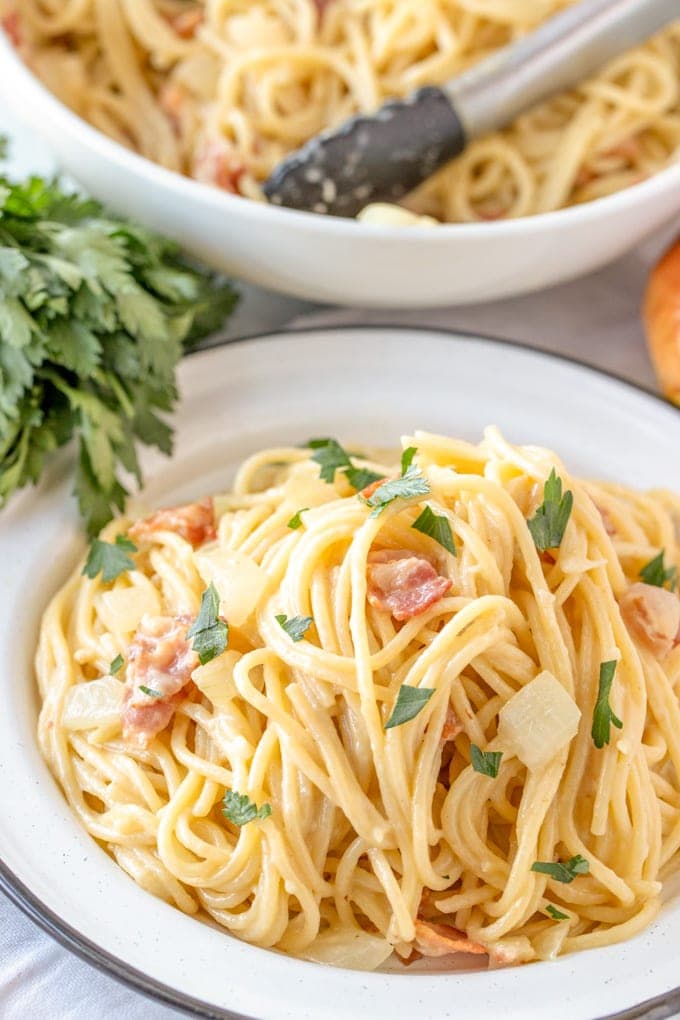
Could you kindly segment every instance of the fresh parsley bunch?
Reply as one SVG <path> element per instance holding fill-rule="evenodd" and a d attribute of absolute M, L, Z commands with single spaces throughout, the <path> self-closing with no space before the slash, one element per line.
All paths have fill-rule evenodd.
<path fill-rule="evenodd" d="M 133 224 L 110 217 L 97 202 L 64 192 L 58 183 L 35 178 L 16 185 L 0 175 L 0 507 L 17 488 L 38 480 L 47 456 L 76 435 L 79 444 L 74 492 L 89 534 L 97 533 L 126 502 L 125 475 L 142 482 L 137 453 L 138 443 L 152 445 L 169 454 L 172 449 L 172 431 L 162 415 L 173 410 L 177 397 L 175 370 L 184 349 L 221 325 L 238 300 L 231 286 L 196 269 L 183 259 L 176 245 Z"/>

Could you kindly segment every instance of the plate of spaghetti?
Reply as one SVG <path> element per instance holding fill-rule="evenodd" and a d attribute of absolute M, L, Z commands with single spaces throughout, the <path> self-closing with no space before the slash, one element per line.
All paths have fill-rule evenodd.
<path fill-rule="evenodd" d="M 65 166 L 95 193 L 137 217 L 182 235 L 201 255 L 266 285 L 305 296 L 356 303 L 417 305 L 476 300 L 540 287 L 601 264 L 665 221 L 676 206 L 680 139 L 680 21 L 608 65 L 593 79 L 521 116 L 509 129 L 480 139 L 398 207 L 368 208 L 357 225 L 265 206 L 262 185 L 281 160 L 323 130 L 420 87 L 444 83 L 525 34 L 576 0 L 425 0 L 259 0 L 207 3 L 178 0 L 56 2 L 0 0 L 0 17 L 8 41 L 1 46 L 0 90 L 55 148 Z M 281 267 L 277 231 L 301 248 L 313 238 L 308 259 Z M 564 235 L 557 255 L 548 240 L 537 259 L 537 237 L 564 231 L 577 231 L 577 239 Z M 366 248 L 365 261 L 353 267 L 344 256 L 350 237 Z M 379 274 L 388 243 L 392 270 L 398 248 L 398 285 Z M 450 259 L 458 264 L 455 279 L 435 266 Z M 335 274 L 318 271 L 331 258 Z M 120 174 L 106 172 L 113 160 Z"/>
<path fill-rule="evenodd" d="M 151 995 L 206 1016 L 283 1017 L 444 1016 L 452 1000 L 464 1015 L 583 1019 L 672 1009 L 680 910 L 676 898 L 680 843 L 680 484 L 677 410 L 649 394 L 575 363 L 497 340 L 379 327 L 314 331 L 255 338 L 191 357 L 183 367 L 178 446 L 172 461 L 148 458 L 148 485 L 132 507 L 85 547 L 68 503 L 62 463 L 32 496 L 21 495 L 2 513 L 0 544 L 3 561 L 0 871 L 3 889 L 53 935 L 95 964 Z"/>

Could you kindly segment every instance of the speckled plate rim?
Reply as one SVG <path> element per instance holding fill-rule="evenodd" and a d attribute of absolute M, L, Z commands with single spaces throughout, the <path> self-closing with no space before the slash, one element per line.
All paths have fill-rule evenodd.
<path fill-rule="evenodd" d="M 510 353 L 510 361 L 517 355 L 524 355 L 536 364 L 543 362 L 577 371 L 583 380 L 599 380 L 625 400 L 647 408 L 652 415 L 660 414 L 680 438 L 680 417 L 676 409 L 659 397 L 632 383 L 587 365 L 581 361 L 507 340 L 451 330 L 382 325 L 316 328 L 257 334 L 232 341 L 218 351 L 205 352 L 187 359 L 182 375 L 194 374 L 196 366 L 230 357 L 229 352 L 249 343 L 255 347 L 262 341 L 288 341 L 314 337 L 337 340 L 341 334 L 360 341 L 362 333 L 372 339 L 380 332 L 405 338 L 410 334 L 416 341 L 435 339 L 469 347 L 468 353 L 476 348 Z M 53 911 L 4 861 L 0 859 L 0 889 L 30 918 L 65 947 L 111 976 L 156 1000 L 192 1015 L 223 1020 L 244 1020 L 246 1014 L 214 1006 L 157 980 L 107 951 Z M 613 1013 L 597 1014 L 610 1020 L 662 1019 L 673 1015 L 680 1007 L 680 988 L 673 988 L 661 994 Z M 295 966 L 320 972 L 320 968 L 295 961 Z M 569 958 L 581 961 L 599 950 Z M 355 975 L 358 980 L 364 980 L 366 975 Z M 262 953 L 247 946 L 251 952 Z M 558 965 L 537 965 L 543 967 Z"/>

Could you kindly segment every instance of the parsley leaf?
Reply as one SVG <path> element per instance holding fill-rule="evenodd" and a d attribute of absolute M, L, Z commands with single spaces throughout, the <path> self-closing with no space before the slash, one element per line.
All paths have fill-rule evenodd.
<path fill-rule="evenodd" d="M 565 862 L 544 862 L 536 861 L 531 867 L 531 871 L 548 874 L 554 880 L 564 884 L 570 884 L 579 874 L 588 874 L 590 869 L 588 861 L 580 855 L 576 855 Z"/>
<path fill-rule="evenodd" d="M 287 527 L 293 530 L 297 530 L 302 526 L 303 522 L 301 516 L 301 514 L 308 510 L 310 508 L 306 507 L 297 511 L 290 519 L 287 523 Z"/>
<path fill-rule="evenodd" d="M 164 696 L 162 692 L 144 685 L 138 685 L 140 691 L 146 695 L 146 696 L 151 697 L 156 699 L 161 698 Z"/>
<path fill-rule="evenodd" d="M 491 778 L 497 778 L 503 753 L 498 751 L 494 752 L 489 752 L 481 750 L 474 742 L 471 746 L 471 763 L 474 771 Z"/>
<path fill-rule="evenodd" d="M 611 732 L 611 724 L 620 730 L 624 724 L 614 713 L 610 706 L 609 699 L 612 684 L 617 666 L 617 660 L 613 660 L 601 663 L 600 668 L 598 694 L 594 710 L 591 734 L 595 746 L 600 749 L 610 742 Z"/>
<path fill-rule="evenodd" d="M 544 499 L 533 517 L 527 523 L 537 549 L 543 551 L 559 547 L 562 541 L 573 506 L 573 494 L 570 490 L 562 494 L 563 484 L 553 468 L 544 486 Z"/>
<path fill-rule="evenodd" d="M 417 452 L 417 447 L 408 447 L 402 452 L 401 463 L 401 473 L 403 477 L 411 465 Z"/>
<path fill-rule="evenodd" d="M 315 462 L 321 466 L 320 478 L 330 484 L 334 483 L 336 471 L 341 468 L 352 467 L 352 462 L 344 448 L 334 439 L 330 438 L 311 439 L 306 445 L 314 451 L 311 458 Z"/>
<path fill-rule="evenodd" d="M 130 555 L 137 551 L 137 547 L 126 535 L 117 535 L 114 544 L 95 538 L 91 545 L 82 574 L 93 580 L 101 571 L 103 583 L 108 583 L 114 580 L 121 574 L 136 567 Z"/>
<path fill-rule="evenodd" d="M 411 465 L 407 469 L 405 474 L 399 478 L 386 481 L 369 497 L 365 501 L 372 509 L 371 517 L 378 517 L 386 507 L 397 499 L 406 499 L 429 494 L 431 490 L 428 482 L 419 469 Z"/>
<path fill-rule="evenodd" d="M 139 482 L 138 446 L 153 445 L 169 453 L 173 434 L 162 416 L 173 410 L 177 399 L 176 368 L 183 351 L 222 323 L 237 301 L 231 286 L 202 272 L 183 258 L 174 243 L 111 216 L 96 202 L 65 192 L 57 182 L 34 178 L 16 184 L 0 174 L 0 506 L 18 489 L 37 481 L 53 452 L 75 437 L 78 442 L 75 493 L 89 535 L 93 537 L 125 504 L 129 476 Z"/>
<path fill-rule="evenodd" d="M 428 702 L 434 693 L 434 689 L 419 688 L 408 685 L 401 685 L 392 713 L 384 726 L 386 730 L 403 724 L 415 718 Z"/>
<path fill-rule="evenodd" d="M 229 821 L 238 826 L 242 826 L 256 819 L 263 820 L 272 814 L 271 804 L 266 803 L 259 807 L 245 794 L 241 794 L 232 790 L 227 790 L 224 795 L 222 812 Z"/>
<path fill-rule="evenodd" d="M 115 677 L 119 674 L 124 665 L 124 659 L 122 655 L 118 654 L 112 661 L 110 664 L 109 671 L 110 675 Z"/>
<path fill-rule="evenodd" d="M 412 528 L 432 538 L 453 555 L 457 555 L 456 548 L 449 520 L 445 515 L 437 514 L 427 505 L 413 524 Z"/>
<path fill-rule="evenodd" d="M 359 492 L 371 485 L 383 479 L 385 476 L 367 469 L 351 467 L 346 469 L 344 473 L 352 487 Z"/>
<path fill-rule="evenodd" d="M 311 459 L 321 466 L 320 478 L 328 483 L 333 484 L 336 472 L 340 470 L 344 473 L 350 485 L 358 491 L 380 480 L 383 476 L 368 469 L 355 467 L 349 454 L 335 439 L 328 438 L 310 440 L 306 445 L 314 451 Z"/>
<path fill-rule="evenodd" d="M 202 595 L 199 613 L 187 634 L 187 638 L 194 638 L 192 648 L 198 655 L 200 664 L 204 665 L 224 652 L 228 643 L 229 629 L 227 623 L 219 618 L 219 596 L 212 581 Z"/>
<path fill-rule="evenodd" d="M 276 615 L 275 619 L 292 640 L 293 642 L 297 642 L 301 641 L 313 622 L 313 617 L 302 617 L 298 616 L 290 619 L 287 618 L 285 614 Z"/>
<path fill-rule="evenodd" d="M 667 583 L 671 592 L 675 591 L 677 584 L 677 568 L 673 565 L 668 568 L 665 567 L 664 562 L 665 550 L 662 550 L 659 554 L 646 564 L 640 571 L 639 576 L 642 581 L 647 584 L 663 588 Z"/>
<path fill-rule="evenodd" d="M 549 916 L 555 920 L 571 920 L 570 915 L 566 914 L 562 912 L 552 904 L 548 904 L 546 907 L 546 911 Z"/>

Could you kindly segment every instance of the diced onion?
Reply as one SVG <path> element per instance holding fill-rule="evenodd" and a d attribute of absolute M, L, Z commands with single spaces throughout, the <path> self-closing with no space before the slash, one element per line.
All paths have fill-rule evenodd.
<path fill-rule="evenodd" d="M 551 673 L 544 671 L 512 697 L 499 712 L 498 744 L 505 751 L 516 756 L 531 770 L 539 769 L 556 756 L 577 733 L 581 712 L 571 696 Z"/>
<path fill-rule="evenodd" d="M 127 635 L 136 631 L 143 615 L 157 616 L 161 614 L 160 600 L 154 587 L 149 583 L 124 587 L 117 587 L 98 595 L 95 601 L 95 606 L 100 619 L 106 630 L 117 635 Z"/>
<path fill-rule="evenodd" d="M 233 680 L 233 672 L 235 664 L 241 657 L 241 653 L 234 651 L 227 651 L 208 663 L 195 669 L 192 674 L 192 678 L 199 690 L 211 701 L 214 706 L 224 708 L 228 707 L 229 703 L 238 693 Z"/>
<path fill-rule="evenodd" d="M 220 549 L 215 542 L 196 553 L 195 559 L 198 570 L 206 584 L 213 583 L 220 597 L 220 614 L 231 624 L 237 627 L 242 625 L 254 612 L 266 586 L 266 574 L 252 558 L 242 553 Z"/>
<path fill-rule="evenodd" d="M 359 930 L 350 928 L 321 935 L 300 955 L 307 960 L 332 966 L 361 971 L 373 971 L 383 964 L 392 953 L 392 947 L 384 938 Z"/>
<path fill-rule="evenodd" d="M 64 727 L 73 731 L 92 729 L 113 724 L 120 718 L 124 691 L 124 684 L 110 675 L 92 681 L 76 684 L 67 692 L 62 720 Z"/>

